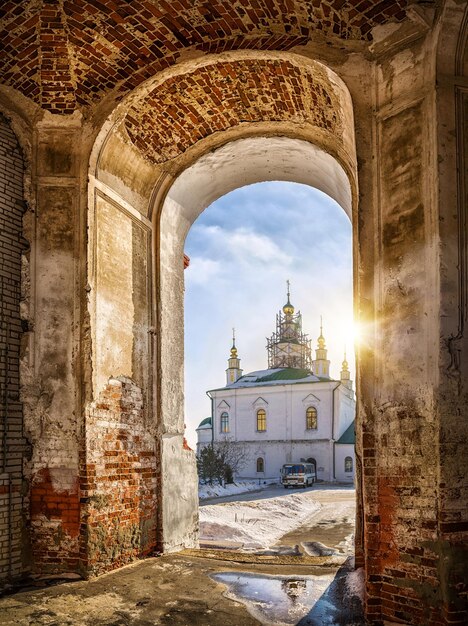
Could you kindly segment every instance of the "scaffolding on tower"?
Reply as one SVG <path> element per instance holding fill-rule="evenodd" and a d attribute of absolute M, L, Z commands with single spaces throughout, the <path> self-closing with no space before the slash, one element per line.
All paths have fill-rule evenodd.
<path fill-rule="evenodd" d="M 308 335 L 302 332 L 302 316 L 300 312 L 297 313 L 285 314 L 280 311 L 276 316 L 276 330 L 269 339 L 267 337 L 268 369 L 285 368 L 295 368 L 311 370 L 312 364 L 312 356 L 311 340 L 308 339 Z"/>

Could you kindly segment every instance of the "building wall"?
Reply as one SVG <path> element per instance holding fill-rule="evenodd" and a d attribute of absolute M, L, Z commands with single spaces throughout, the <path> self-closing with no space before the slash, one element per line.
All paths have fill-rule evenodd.
<path fill-rule="evenodd" d="M 356 402 L 354 396 L 354 391 L 348 389 L 342 385 L 335 391 L 335 420 L 334 439 L 338 440 L 355 418 L 356 412 Z"/>
<path fill-rule="evenodd" d="M 215 439 L 220 438 L 220 414 L 226 410 L 230 417 L 230 435 L 237 440 L 254 440 L 259 442 L 269 440 L 330 439 L 332 435 L 331 413 L 332 409 L 332 393 L 329 383 L 304 384 L 291 385 L 274 385 L 267 387 L 243 388 L 213 392 L 215 419 L 214 425 Z M 317 429 L 306 430 L 306 410 L 310 405 L 317 409 Z M 256 413 L 259 408 L 264 408 L 266 412 L 267 428 L 266 432 L 256 432 Z M 331 388 L 337 385 L 334 383 Z"/>
<path fill-rule="evenodd" d="M 337 380 L 329 383 L 310 383 L 263 386 L 252 388 L 224 389 L 212 392 L 215 415 L 214 441 L 228 438 L 241 443 L 248 451 L 249 461 L 239 473 L 240 478 L 259 478 L 256 468 L 256 459 L 261 456 L 265 461 L 264 478 L 279 478 L 281 466 L 285 463 L 297 462 L 301 459 L 315 458 L 317 462 L 317 479 L 329 481 L 334 480 L 332 436 L 337 440 L 354 419 L 355 402 L 349 391 L 338 385 Z M 306 429 L 306 409 L 311 406 L 317 409 L 317 429 Z M 267 428 L 265 432 L 256 432 L 257 410 L 261 408 L 266 411 Z M 230 433 L 220 433 L 221 413 L 228 412 Z M 333 427 L 333 405 L 335 412 L 335 433 Z"/>
<path fill-rule="evenodd" d="M 248 453 L 248 461 L 236 477 L 248 479 L 280 479 L 280 471 L 283 464 L 299 462 L 303 459 L 316 458 L 317 480 L 333 481 L 332 454 L 332 444 L 328 441 L 321 441 L 314 443 L 299 442 L 285 443 L 270 441 L 259 443 L 239 443 Z M 256 470 L 256 462 L 259 457 L 263 458 L 265 471 L 259 474 Z"/>
<path fill-rule="evenodd" d="M 25 249 L 25 242 L 22 237 L 22 220 L 24 209 L 23 177 L 24 173 L 23 158 L 15 135 L 6 119 L 0 114 L 0 412 L 0 583 L 18 577 L 23 571 L 23 554 L 26 547 L 23 543 L 25 517 L 23 507 L 22 466 L 25 449 L 23 434 L 23 408 L 20 399 L 20 385 L 19 370 L 22 329 L 20 310 L 22 253 Z"/>

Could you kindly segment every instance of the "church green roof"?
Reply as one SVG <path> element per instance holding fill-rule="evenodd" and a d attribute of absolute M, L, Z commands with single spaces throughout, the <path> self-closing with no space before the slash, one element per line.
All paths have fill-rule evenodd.
<path fill-rule="evenodd" d="M 336 442 L 338 444 L 355 444 L 355 424 L 354 419 L 353 421 L 350 425 L 342 435 Z"/>
<path fill-rule="evenodd" d="M 258 377 L 256 382 L 267 382 L 277 380 L 298 380 L 310 376 L 311 372 L 305 369 L 293 368 L 285 368 L 276 370 L 266 376 Z"/>
<path fill-rule="evenodd" d="M 337 382 L 330 378 L 317 377 L 310 371 L 306 369 L 296 368 L 276 368 L 251 372 L 242 376 L 236 381 L 227 385 L 222 388 L 212 389 L 208 391 L 220 391 L 228 389 L 247 388 L 252 387 L 269 386 L 291 384 L 319 383 L 326 382 L 328 383 Z"/>
<path fill-rule="evenodd" d="M 198 427 L 199 428 L 206 426 L 207 426 L 211 427 L 212 423 L 212 419 L 211 417 L 207 417 L 201 421 Z"/>

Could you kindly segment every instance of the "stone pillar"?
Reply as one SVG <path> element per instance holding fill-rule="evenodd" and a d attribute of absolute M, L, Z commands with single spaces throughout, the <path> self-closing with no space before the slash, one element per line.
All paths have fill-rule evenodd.
<path fill-rule="evenodd" d="M 32 176 L 36 205 L 33 227 L 34 245 L 31 256 L 31 315 L 34 326 L 29 362 L 23 369 L 23 397 L 25 404 L 25 424 L 27 435 L 32 445 L 32 456 L 27 466 L 27 472 L 30 482 L 31 516 L 31 538 L 33 549 L 33 568 L 37 572 L 77 570 L 79 561 L 80 507 L 79 478 L 79 448 L 81 427 L 80 366 L 80 305 L 79 268 L 82 255 L 81 240 L 79 153 L 81 141 L 80 119 L 75 116 L 65 118 L 46 115 L 36 126 L 34 141 L 34 169 Z"/>
<path fill-rule="evenodd" d="M 468 111 L 468 6 L 464 3 L 450 2 L 446 8 L 439 38 L 437 65 L 438 200 L 440 245 L 440 339 L 439 382 L 435 403 L 439 418 L 439 438 L 437 447 L 440 463 L 438 476 L 439 496 L 438 537 L 430 546 L 437 555 L 444 624 L 464 624 L 468 623 L 467 578 L 468 548 L 468 403 Z"/>
<path fill-rule="evenodd" d="M 194 453 L 184 445 L 184 400 L 183 396 L 184 382 L 184 334 L 183 305 L 184 291 L 183 240 L 181 233 L 187 232 L 189 226 L 176 203 L 169 199 L 161 215 L 159 263 L 159 282 L 157 329 L 158 346 L 156 351 L 159 360 L 157 383 L 157 431 L 160 472 L 158 491 L 159 497 L 158 520 L 158 548 L 164 552 L 198 546 L 198 478 Z"/>
<path fill-rule="evenodd" d="M 450 604 L 454 598 L 447 590 L 454 587 L 460 568 L 460 557 L 455 558 L 457 541 L 450 547 L 443 532 L 458 536 L 463 527 L 459 504 L 455 503 L 456 489 L 460 489 L 461 454 L 455 453 L 461 439 L 456 407 L 460 398 L 452 388 L 449 415 L 442 415 L 440 402 L 441 394 L 447 399 L 439 367 L 440 350 L 439 337 L 440 320 L 446 305 L 440 294 L 440 281 L 446 270 L 440 262 L 436 132 L 434 34 L 415 42 L 408 48 L 382 57 L 375 65 L 370 105 L 375 112 L 371 133 L 366 134 L 364 118 L 359 116 L 359 102 L 366 97 L 357 95 L 357 133 L 361 196 L 357 226 L 359 263 L 358 302 L 360 317 L 366 330 L 364 343 L 359 350 L 359 373 L 357 471 L 362 460 L 362 502 L 364 529 L 362 546 L 358 526 L 357 558 L 364 561 L 367 582 L 366 617 L 370 623 L 394 622 L 418 625 L 427 624 L 465 623 Z M 446 377 L 451 376 L 447 358 Z M 456 620 L 449 621 L 450 610 Z M 455 492 L 449 487 L 455 482 Z"/>

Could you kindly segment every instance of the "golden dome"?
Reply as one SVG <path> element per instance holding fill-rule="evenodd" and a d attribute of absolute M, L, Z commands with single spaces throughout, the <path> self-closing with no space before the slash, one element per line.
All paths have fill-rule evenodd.
<path fill-rule="evenodd" d="M 323 335 L 322 316 L 320 318 L 320 334 L 317 340 L 319 349 L 324 350 L 325 348 L 325 339 Z"/>
<path fill-rule="evenodd" d="M 232 346 L 230 352 L 230 358 L 232 359 L 236 359 L 238 358 L 237 347 L 236 349 L 235 338 L 235 328 L 233 328 L 232 331 Z"/>
<path fill-rule="evenodd" d="M 287 285 L 287 302 L 283 307 L 283 313 L 286 315 L 293 315 L 294 313 L 294 308 L 292 304 L 290 302 L 290 281 L 288 280 L 286 281 Z"/>
<path fill-rule="evenodd" d="M 293 305 L 290 302 L 288 297 L 288 301 L 283 307 L 283 313 L 286 315 L 293 315 L 295 310 Z"/>
<path fill-rule="evenodd" d="M 342 371 L 348 371 L 349 367 L 349 366 L 346 355 L 346 350 L 344 353 L 344 359 L 342 362 Z"/>

